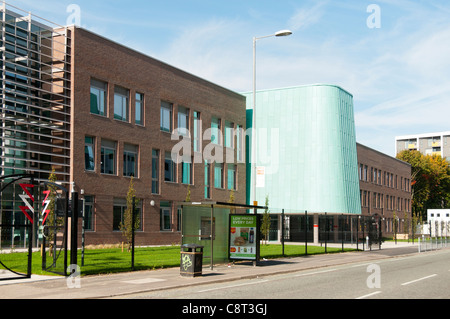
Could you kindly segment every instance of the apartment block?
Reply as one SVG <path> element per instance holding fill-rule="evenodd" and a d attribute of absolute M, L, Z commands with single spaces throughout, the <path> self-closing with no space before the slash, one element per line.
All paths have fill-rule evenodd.
<path fill-rule="evenodd" d="M 450 131 L 443 131 L 445 132 L 428 133 L 411 135 L 399 136 L 395 138 L 396 148 L 396 155 L 402 151 L 407 150 L 416 150 L 420 152 L 425 155 L 435 155 L 440 156 L 445 159 L 450 160 Z"/>

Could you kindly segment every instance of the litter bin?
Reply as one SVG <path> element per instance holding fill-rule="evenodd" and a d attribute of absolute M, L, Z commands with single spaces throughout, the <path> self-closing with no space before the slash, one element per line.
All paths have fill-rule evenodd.
<path fill-rule="evenodd" d="M 186 277 L 196 277 L 202 275 L 202 270 L 203 246 L 192 244 L 186 244 L 181 246 L 180 275 Z"/>

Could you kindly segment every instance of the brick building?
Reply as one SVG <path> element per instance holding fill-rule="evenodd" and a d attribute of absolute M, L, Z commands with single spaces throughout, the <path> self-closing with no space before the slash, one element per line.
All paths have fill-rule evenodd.
<path fill-rule="evenodd" d="M 122 238 L 118 226 L 126 206 L 126 196 L 132 175 L 139 206 L 141 228 L 136 237 L 136 245 L 179 243 L 180 237 L 179 203 L 185 200 L 189 191 L 192 202 L 210 199 L 227 202 L 233 189 L 236 202 L 245 203 L 245 166 L 244 162 L 242 132 L 245 128 L 245 97 L 94 34 L 81 28 L 71 27 L 72 41 L 72 136 L 71 179 L 86 200 L 87 222 L 86 244 L 121 242 Z M 178 136 L 172 139 L 174 130 Z M 180 151 L 182 144 L 187 146 Z"/>
<path fill-rule="evenodd" d="M 407 163 L 377 151 L 361 144 L 357 143 L 358 163 L 360 186 L 361 205 L 362 215 L 370 216 L 377 215 L 383 218 L 382 229 L 384 235 L 394 233 L 394 213 L 399 221 L 399 232 L 405 231 L 405 222 L 411 222 L 410 218 L 411 212 L 411 165 Z"/>
<path fill-rule="evenodd" d="M 126 208 L 126 198 L 132 176 L 138 204 L 140 228 L 136 235 L 136 245 L 150 245 L 179 243 L 181 238 L 179 204 L 190 194 L 191 201 L 213 200 L 228 202 L 232 191 L 236 202 L 245 203 L 246 175 L 244 137 L 246 121 L 245 97 L 81 28 L 50 25 L 49 21 L 4 4 L 0 8 L 2 34 L 1 39 L 0 57 L 2 61 L 0 94 L 1 100 L 1 175 L 32 173 L 37 184 L 47 181 L 54 170 L 57 182 L 70 191 L 72 186 L 85 201 L 85 244 L 119 243 L 124 240 L 119 226 Z M 25 221 L 25 215 L 16 207 L 23 205 L 21 188 L 15 184 L 13 190 L 3 193 L 0 221 L 17 224 Z M 2 231 L 2 240 L 14 243 L 15 239 L 25 237 L 24 230 L 17 230 L 21 233 Z M 39 243 L 36 235 L 34 245 Z"/>

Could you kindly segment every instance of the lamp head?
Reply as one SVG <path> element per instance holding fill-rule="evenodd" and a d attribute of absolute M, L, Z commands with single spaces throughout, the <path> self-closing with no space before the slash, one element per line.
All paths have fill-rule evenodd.
<path fill-rule="evenodd" d="M 276 38 L 277 37 L 288 36 L 292 34 L 292 31 L 288 30 L 281 30 L 275 33 Z"/>

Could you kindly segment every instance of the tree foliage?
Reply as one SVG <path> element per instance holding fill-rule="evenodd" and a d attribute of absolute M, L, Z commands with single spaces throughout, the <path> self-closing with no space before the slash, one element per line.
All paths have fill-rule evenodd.
<path fill-rule="evenodd" d="M 449 162 L 440 156 L 434 155 L 424 155 L 418 151 L 410 151 L 406 150 L 399 153 L 397 158 L 411 164 L 411 181 L 412 203 L 412 209 L 413 215 L 424 217 L 427 209 L 440 208 L 450 208 L 450 169 Z"/>

